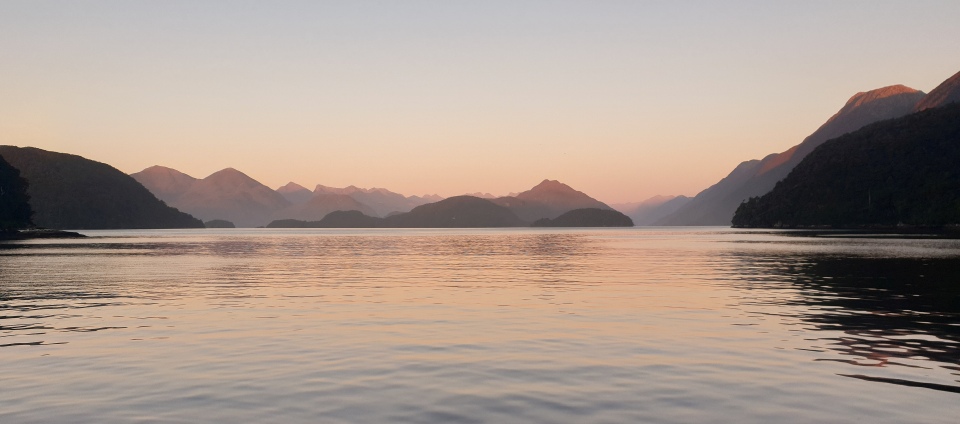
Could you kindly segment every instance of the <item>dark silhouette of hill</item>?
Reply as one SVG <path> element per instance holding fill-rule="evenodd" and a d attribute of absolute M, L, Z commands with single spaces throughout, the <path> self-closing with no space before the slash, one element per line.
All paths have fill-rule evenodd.
<path fill-rule="evenodd" d="M 439 196 L 407 196 L 382 188 L 374 188 L 368 189 L 360 188 L 351 185 L 345 188 L 334 188 L 321 185 L 317 185 L 314 191 L 317 194 L 337 194 L 348 195 L 364 205 L 372 209 L 372 213 L 367 211 L 362 211 L 372 216 L 384 217 L 393 212 L 408 212 L 417 206 L 442 200 Z"/>
<path fill-rule="evenodd" d="M 139 182 L 158 198 L 171 205 L 198 180 L 193 177 L 174 169 L 161 166 L 152 166 L 141 171 L 130 175 Z"/>
<path fill-rule="evenodd" d="M 901 85 L 895 85 L 853 95 L 843 107 L 818 129 L 799 144 L 781 153 L 769 155 L 761 160 L 752 160 L 741 163 L 724 179 L 704 190 L 675 212 L 656 222 L 656 225 L 730 225 L 734 213 L 741 202 L 751 197 L 760 196 L 772 190 L 775 184 L 782 179 L 807 155 L 824 142 L 878 121 L 904 116 L 912 112 L 917 103 L 924 97 L 924 93 Z"/>
<path fill-rule="evenodd" d="M 878 123 L 824 143 L 808 156 L 782 181 L 770 193 L 758 198 L 752 198 L 739 207 L 733 220 L 734 225 L 740 227 L 794 227 L 827 226 L 841 228 L 896 225 L 937 226 L 960 223 L 960 104 L 954 103 L 897 119 Z"/>
<path fill-rule="evenodd" d="M 669 215 L 675 212 L 692 199 L 686 196 L 661 196 L 652 197 L 641 202 L 610 205 L 615 209 L 619 211 L 631 218 L 635 226 L 649 226 Z"/>
<path fill-rule="evenodd" d="M 510 211 L 487 200 L 471 196 L 456 196 L 433 203 L 418 206 L 409 212 L 392 215 L 386 218 L 371 217 L 359 211 L 334 211 L 318 221 L 287 219 L 273 221 L 267 226 L 271 228 L 471 228 L 524 226 L 526 224 Z"/>
<path fill-rule="evenodd" d="M 299 204 L 295 204 L 274 213 L 273 216 L 276 219 L 291 219 L 307 221 L 311 221 L 320 220 L 332 212 L 337 211 L 342 211 L 357 210 L 363 213 L 371 216 L 375 216 L 376 212 L 368 206 L 345 194 L 322 193 L 313 194 L 308 201 Z"/>
<path fill-rule="evenodd" d="M 290 182 L 276 190 L 279 193 L 291 203 L 295 205 L 307 202 L 313 197 L 314 193 L 302 186 L 293 182 Z"/>
<path fill-rule="evenodd" d="M 215 219 L 203 223 L 206 228 L 235 228 L 235 224 L 229 221 L 220 219 Z"/>
<path fill-rule="evenodd" d="M 409 212 L 388 217 L 383 219 L 384 227 L 397 228 L 464 228 L 487 227 L 509 227 L 526 226 L 525 222 L 508 209 L 498 205 L 489 200 L 470 196 L 456 196 L 433 203 L 418 206 Z"/>
<path fill-rule="evenodd" d="M 535 221 L 531 226 L 538 227 L 633 227 L 634 223 L 629 217 L 618 211 L 593 208 L 586 208 L 584 209 L 576 209 L 565 213 L 554 219 L 544 218 Z"/>
<path fill-rule="evenodd" d="M 276 220 L 267 225 L 267 228 L 377 228 L 385 226 L 384 219 L 380 218 L 368 216 L 359 211 L 352 210 L 350 211 L 333 211 L 319 221 L 309 221 L 290 219 Z"/>
<path fill-rule="evenodd" d="M 321 227 L 328 228 L 371 228 L 383 226 L 383 219 L 366 215 L 359 211 L 355 210 L 337 211 L 332 212 L 323 218 L 319 223 Z"/>
<path fill-rule="evenodd" d="M 946 105 L 955 102 L 960 102 L 960 72 L 958 72 L 938 86 L 918 102 L 914 111 L 920 111 Z"/>
<path fill-rule="evenodd" d="M 289 206 L 290 202 L 280 194 L 243 173 L 233 168 L 226 168 L 192 184 L 189 189 L 174 200 L 173 205 L 203 219 L 223 219 L 231 221 L 240 227 L 254 227 L 269 222 L 274 213 Z"/>
<path fill-rule="evenodd" d="M 166 205 L 136 180 L 111 166 L 74 155 L 47 151 L 28 147 L 0 146 L 0 155 L 21 172 L 22 176 L 29 182 L 28 192 L 34 213 L 33 222 L 40 227 L 64 229 L 129 229 L 152 228 L 203 228 L 203 223 L 189 215 Z"/>
<path fill-rule="evenodd" d="M 30 198 L 28 194 L 28 182 L 20 175 L 20 171 L 7 162 L 4 158 L 0 155 L 0 234 L 13 232 L 17 230 L 31 227 L 33 211 L 29 203 Z"/>
<path fill-rule="evenodd" d="M 506 207 L 519 217 L 528 223 L 544 218 L 553 219 L 568 211 L 586 208 L 612 209 L 607 205 L 558 181 L 545 179 L 539 184 L 531 189 L 512 196 L 507 196 L 490 200 L 495 204 Z"/>

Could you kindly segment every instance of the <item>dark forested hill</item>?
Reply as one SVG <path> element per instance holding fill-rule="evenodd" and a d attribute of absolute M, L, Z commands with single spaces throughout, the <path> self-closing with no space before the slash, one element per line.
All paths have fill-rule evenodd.
<path fill-rule="evenodd" d="M 734 216 L 733 225 L 741 227 L 789 227 L 820 226 L 843 227 L 908 225 L 935 226 L 960 223 L 960 103 L 945 106 L 874 124 L 857 131 L 826 142 L 811 153 L 782 181 L 770 193 L 758 198 L 753 198 L 741 205 Z"/>
<path fill-rule="evenodd" d="M 391 216 L 384 219 L 384 226 L 389 227 L 412 228 L 463 228 L 486 227 L 508 227 L 525 226 L 526 223 L 505 207 L 497 205 L 489 200 L 470 196 L 456 196 L 433 203 L 418 206 L 409 212 Z"/>
<path fill-rule="evenodd" d="M 166 205 L 130 176 L 108 165 L 83 158 L 79 156 L 26 147 L 0 146 L 0 155 L 21 172 L 29 185 L 30 204 L 34 211 L 33 223 L 42 227 L 65 229 L 121 229 L 144 228 L 203 228 L 203 223 L 189 215 Z"/>
<path fill-rule="evenodd" d="M 535 221 L 532 226 L 537 227 L 633 227 L 634 224 L 631 218 L 616 210 L 609 210 L 594 208 L 586 208 L 569 211 L 553 219 L 545 218 Z"/>
<path fill-rule="evenodd" d="M 766 194 L 812 151 L 824 142 L 872 123 L 906 115 L 912 112 L 917 101 L 924 97 L 924 93 L 901 85 L 895 85 L 856 94 L 835 114 L 813 133 L 800 143 L 783 152 L 769 155 L 760 160 L 743 161 L 726 177 L 714 185 L 704 190 L 672 214 L 658 221 L 655 225 L 729 225 L 734 212 L 741 202 L 751 197 Z"/>
<path fill-rule="evenodd" d="M 28 184 L 17 169 L 0 156 L 0 233 L 30 227 L 32 223 L 31 218 L 33 213 L 29 203 L 29 196 L 27 192 Z"/>
<path fill-rule="evenodd" d="M 409 212 L 392 215 L 385 218 L 372 217 L 355 210 L 349 211 L 333 211 L 317 222 L 292 219 L 276 220 L 268 224 L 268 228 L 465 228 L 510 227 L 525 226 L 524 222 L 509 210 L 488 200 L 470 196 L 458 196 L 419 206 Z"/>

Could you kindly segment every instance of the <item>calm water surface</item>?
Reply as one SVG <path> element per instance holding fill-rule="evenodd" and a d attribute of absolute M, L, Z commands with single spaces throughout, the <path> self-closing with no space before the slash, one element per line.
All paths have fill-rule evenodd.
<path fill-rule="evenodd" d="M 619 230 L 307 230 L 90 231 L 90 239 L 0 242 L 0 423 L 56 422 L 513 423 L 681 423 L 702 422 L 957 423 L 960 411 L 960 241 L 945 240 L 853 239 L 715 229 L 633 229 Z"/>

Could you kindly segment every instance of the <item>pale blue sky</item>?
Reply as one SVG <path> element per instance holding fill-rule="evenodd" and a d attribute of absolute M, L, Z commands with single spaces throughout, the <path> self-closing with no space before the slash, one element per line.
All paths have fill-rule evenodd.
<path fill-rule="evenodd" d="M 657 194 L 694 194 L 725 176 L 739 162 L 789 148 L 813 131 L 856 92 L 900 83 L 926 91 L 960 70 L 960 1 L 647 2 L 637 1 L 384 1 L 380 2 L 0 1 L 0 142 L 79 154 L 131 173 L 157 163 L 201 177 L 228 166 L 238 168 L 274 188 L 291 180 L 304 184 L 383 186 L 406 194 L 520 191 L 546 178 L 558 179 L 608 202 L 638 200 Z"/>

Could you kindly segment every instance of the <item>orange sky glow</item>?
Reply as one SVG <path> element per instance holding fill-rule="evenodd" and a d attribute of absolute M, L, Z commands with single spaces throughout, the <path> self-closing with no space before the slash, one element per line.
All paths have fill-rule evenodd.
<path fill-rule="evenodd" d="M 200 177 L 231 166 L 274 188 L 291 181 L 304 185 L 383 187 L 409 195 L 432 193 L 448 196 L 477 191 L 499 195 L 526 190 L 545 178 L 560 180 L 607 203 L 637 201 L 656 195 L 693 195 L 719 180 L 742 161 L 785 150 L 815 130 L 855 92 L 901 83 L 926 92 L 960 69 L 955 43 L 960 37 L 958 2 L 724 2 L 649 3 L 645 2 L 345 2 L 341 4 L 306 2 L 166 2 L 142 3 L 105 1 L 88 3 L 5 2 L 0 11 L 0 142 L 77 154 L 112 165 L 129 174 L 158 163 Z"/>

